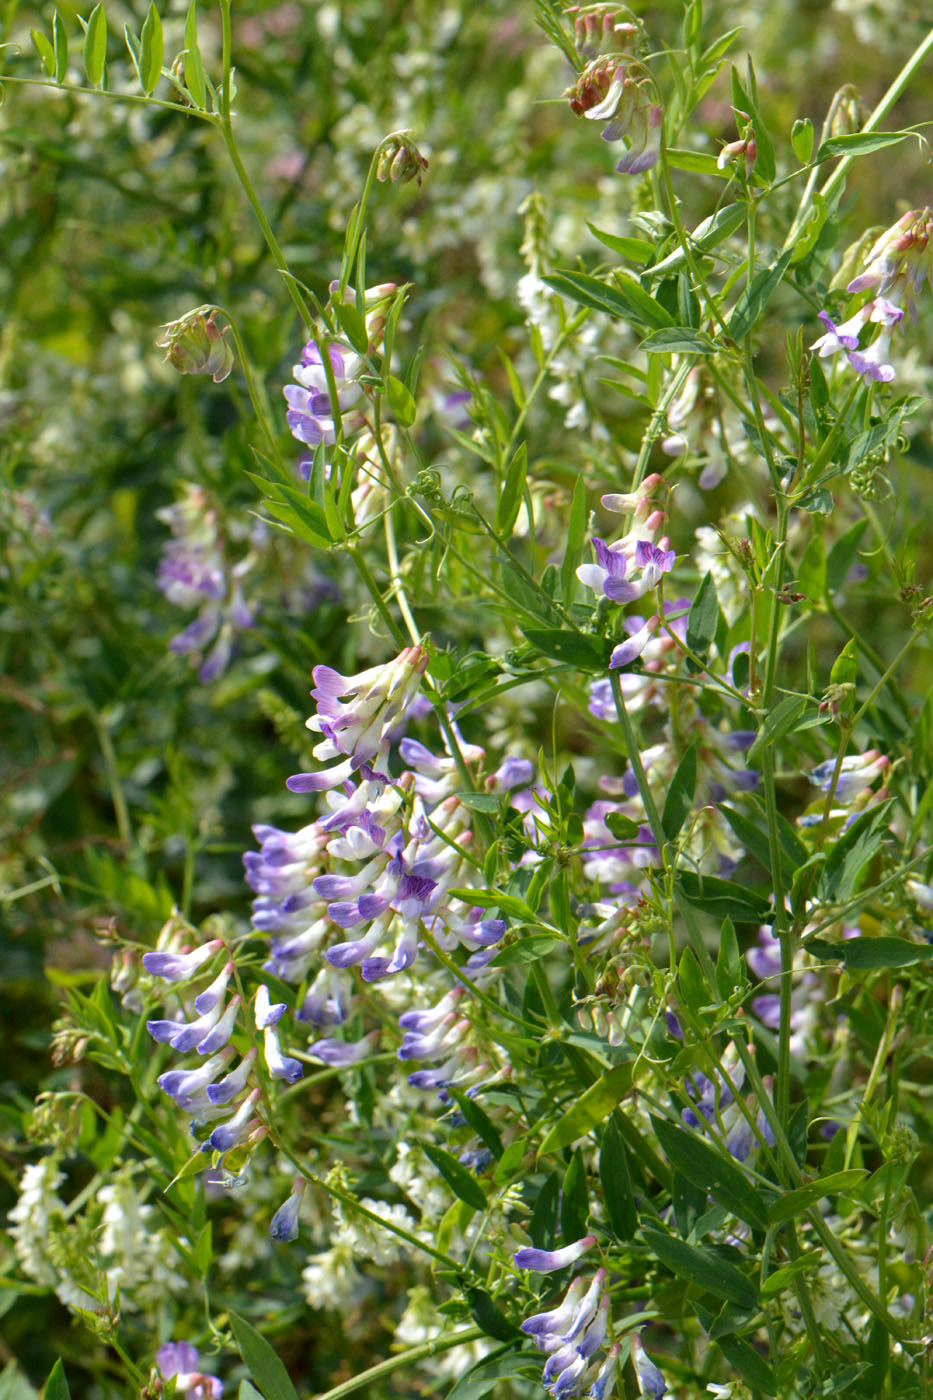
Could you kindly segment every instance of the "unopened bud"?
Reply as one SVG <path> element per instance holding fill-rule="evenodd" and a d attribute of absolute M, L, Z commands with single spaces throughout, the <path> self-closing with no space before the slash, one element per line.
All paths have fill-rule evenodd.
<path fill-rule="evenodd" d="M 181 318 L 162 327 L 162 333 L 155 344 L 167 350 L 166 360 L 183 374 L 210 375 L 217 384 L 228 378 L 234 364 L 234 352 L 224 338 L 225 330 L 221 331 L 214 322 L 215 311 L 203 305 Z"/>
<path fill-rule="evenodd" d="M 846 84 L 834 95 L 830 108 L 831 113 L 830 132 L 831 137 L 836 137 L 856 133 L 862 125 L 861 99 L 857 89 L 852 84 Z"/>
<path fill-rule="evenodd" d="M 376 177 L 381 183 L 386 181 L 403 184 L 415 179 L 420 187 L 423 177 L 429 163 L 406 133 L 395 133 L 382 144 L 377 162 Z"/>

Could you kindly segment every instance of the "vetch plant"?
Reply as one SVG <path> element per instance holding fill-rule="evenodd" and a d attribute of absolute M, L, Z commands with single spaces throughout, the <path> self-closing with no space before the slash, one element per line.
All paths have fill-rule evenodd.
<path fill-rule="evenodd" d="M 862 120 L 851 96 L 776 80 L 783 53 L 758 32 L 762 52 L 738 61 L 743 38 L 726 9 L 695 1 L 649 15 L 616 4 L 449 7 L 390 18 L 369 3 L 189 10 L 183 31 L 152 5 L 123 55 L 101 6 L 82 21 L 82 78 L 65 16 L 10 65 L 8 103 L 36 104 L 45 90 L 87 112 L 129 111 L 126 141 L 153 175 L 140 197 L 161 210 L 182 249 L 182 184 L 164 142 L 205 200 L 223 196 L 216 258 L 197 280 L 171 263 L 159 301 L 202 281 L 221 284 L 231 311 L 207 303 L 164 327 L 134 395 L 170 393 L 161 412 L 139 415 L 152 483 L 127 487 L 122 455 L 108 496 L 125 617 L 166 603 L 198 611 L 168 651 L 197 657 L 199 685 L 166 655 L 146 616 L 119 646 L 95 593 L 94 626 L 10 692 L 36 767 L 62 774 L 45 805 L 58 825 L 47 847 L 26 823 L 9 907 L 42 897 L 76 958 L 54 962 L 56 1064 L 9 1157 L 14 1270 L 7 1282 L 29 1301 L 52 1291 L 94 1337 L 95 1395 L 846 1395 L 910 1399 L 929 1392 L 928 1141 L 933 863 L 928 551 L 922 534 L 932 348 L 921 309 L 930 278 L 929 216 L 907 106 L 933 53 L 932 30 Z M 53 503 L 42 531 L 31 498 L 11 494 L 4 569 L 21 626 L 41 604 L 79 618 L 86 559 L 101 558 L 94 528 L 71 542 Z M 78 832 L 55 809 L 83 761 L 95 785 Z M 869 228 L 850 176 L 899 162 L 896 192 L 880 181 Z M 275 95 L 311 72 L 316 105 Z M 136 520 L 164 526 L 135 556 Z M 10 433 L 11 473 L 30 456 Z"/>

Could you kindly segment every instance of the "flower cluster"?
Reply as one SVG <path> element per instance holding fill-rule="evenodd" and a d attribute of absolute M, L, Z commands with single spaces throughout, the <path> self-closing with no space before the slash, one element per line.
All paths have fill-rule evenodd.
<path fill-rule="evenodd" d="M 356 1064 L 376 1049 L 378 1029 L 350 1040 L 333 1034 L 351 1020 L 357 1001 L 351 974 L 357 968 L 364 982 L 378 982 L 411 968 L 424 942 L 446 955 L 463 954 L 462 980 L 432 1005 L 424 1004 L 402 1012 L 400 1059 L 432 1066 L 413 1070 L 408 1079 L 413 1088 L 438 1091 L 444 1099 L 450 1082 L 466 1088 L 496 1070 L 491 1049 L 473 1023 L 456 1009 L 470 986 L 481 979 L 507 926 L 459 893 L 475 885 L 477 873 L 469 858 L 474 841 L 471 812 L 451 789 L 462 781 L 457 763 L 482 760 L 483 750 L 464 744 L 454 725 L 450 730 L 460 753 L 439 755 L 420 742 L 400 735 L 417 706 L 417 694 L 427 658 L 423 648 L 411 646 L 391 661 L 349 677 L 321 665 L 312 672 L 317 712 L 307 724 L 323 736 L 313 753 L 320 761 L 339 760 L 329 767 L 292 776 L 286 785 L 294 792 L 323 793 L 326 812 L 293 835 L 268 825 L 254 828 L 261 849 L 245 854 L 246 876 L 257 897 L 253 907 L 254 928 L 271 937 L 269 970 L 289 981 L 312 978 L 298 1016 L 318 1033 L 307 1052 L 333 1066 Z M 526 761 L 511 759 L 487 780 L 491 789 L 512 789 L 527 780 L 532 769 Z M 407 770 L 390 778 L 395 742 Z"/>
<path fill-rule="evenodd" d="M 165 544 L 156 582 L 168 600 L 179 607 L 199 609 L 196 619 L 169 643 L 171 650 L 180 655 L 202 654 L 210 647 L 199 668 L 199 679 L 206 684 L 224 672 L 231 658 L 235 633 L 254 624 L 254 611 L 244 599 L 241 581 L 254 565 L 251 553 L 231 566 L 217 508 L 203 487 L 183 482 L 183 496 L 176 504 L 156 511 L 156 517 L 171 528 L 172 538 Z"/>
<path fill-rule="evenodd" d="M 297 440 L 313 448 L 320 444 L 333 445 L 339 436 L 352 436 L 365 427 L 364 392 L 359 380 L 365 369 L 365 357 L 336 335 L 323 340 L 310 339 L 302 349 L 300 362 L 293 367 L 294 383 L 285 386 L 283 392 L 288 406 L 286 416 L 289 429 Z M 365 289 L 363 313 L 370 347 L 377 346 L 384 331 L 387 306 L 397 290 L 396 283 L 386 283 Z M 348 287 L 343 294 L 343 301 L 355 307 L 356 293 Z M 333 296 L 339 294 L 339 283 L 333 283 L 330 288 Z"/>
<path fill-rule="evenodd" d="M 235 973 L 235 963 L 228 959 L 211 982 L 193 997 L 189 982 L 202 974 L 219 948 L 219 940 L 180 954 L 153 952 L 143 956 L 146 971 L 178 988 L 175 994 L 177 1008 L 173 1016 L 146 1021 L 151 1037 L 183 1055 L 194 1050 L 203 1062 L 192 1067 L 168 1070 L 158 1077 L 159 1086 L 191 1119 L 191 1132 L 200 1142 L 202 1152 L 215 1154 L 215 1166 L 235 1149 L 245 1149 L 246 1156 L 265 1136 L 268 1129 L 256 1112 L 262 1093 L 256 1081 L 257 1048 L 250 1047 L 235 1066 L 236 1051 L 230 1043 L 237 1025 L 243 998 L 238 993 L 226 1000 L 227 987 Z M 271 1079 L 293 1083 L 304 1074 L 301 1062 L 282 1053 L 277 1026 L 287 1008 L 285 1003 L 272 1004 L 266 984 L 260 984 L 253 999 L 253 1018 L 256 1031 L 261 1032 L 264 1061 Z"/>
<path fill-rule="evenodd" d="M 640 66 L 631 62 L 619 62 L 618 57 L 602 57 L 591 62 L 568 93 L 571 110 L 589 120 L 606 122 L 600 135 L 607 143 L 624 140 L 628 149 L 615 167 L 618 173 L 638 174 L 652 168 L 659 158 L 664 108 L 655 100 L 652 79 Z"/>
<path fill-rule="evenodd" d="M 844 352 L 849 366 L 862 376 L 865 383 L 890 382 L 897 373 L 889 360 L 893 331 L 902 324 L 906 310 L 916 322 L 916 297 L 925 282 L 933 287 L 933 249 L 929 246 L 933 229 L 933 211 L 928 208 L 909 211 L 879 237 L 868 252 L 862 271 L 848 283 L 847 292 L 855 294 L 871 289 L 873 296 L 847 320 L 837 325 L 825 310 L 818 314 L 827 331 L 810 348 L 823 359 Z M 875 325 L 881 328 L 873 343 L 862 349 L 859 343 L 862 329 Z"/>

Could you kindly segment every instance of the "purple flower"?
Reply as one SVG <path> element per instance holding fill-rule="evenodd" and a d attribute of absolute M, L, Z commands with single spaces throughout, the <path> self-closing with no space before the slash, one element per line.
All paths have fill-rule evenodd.
<path fill-rule="evenodd" d="M 356 1042 L 346 1042 L 334 1039 L 323 1039 L 308 1044 L 308 1053 L 321 1060 L 332 1067 L 343 1068 L 354 1065 L 372 1054 L 379 1040 L 379 1031 L 372 1031 Z"/>
<path fill-rule="evenodd" d="M 305 1180 L 299 1179 L 295 1184 L 288 1198 L 276 1211 L 269 1226 L 269 1235 L 277 1242 L 290 1242 L 297 1238 L 299 1230 L 299 1213 L 302 1196 L 305 1188 Z"/>
<path fill-rule="evenodd" d="M 252 1128 L 259 1120 L 252 1117 L 253 1109 L 260 1096 L 259 1088 L 252 1091 L 237 1109 L 233 1116 L 223 1124 L 214 1129 L 204 1144 L 202 1150 L 212 1150 L 225 1153 L 245 1139 Z"/>
<path fill-rule="evenodd" d="M 630 1341 L 630 1351 L 632 1363 L 636 1373 L 640 1394 L 654 1400 L 661 1400 L 667 1390 L 665 1378 L 660 1370 L 650 1359 L 645 1352 L 638 1334 L 633 1332 Z"/>
<path fill-rule="evenodd" d="M 188 1342 L 166 1342 L 156 1352 L 156 1365 L 164 1381 L 175 1378 L 175 1394 L 185 1400 L 219 1400 L 223 1393 L 223 1386 L 220 1380 L 199 1370 L 200 1364 L 198 1351 Z"/>
<path fill-rule="evenodd" d="M 187 980 L 194 976 L 198 969 L 212 957 L 223 944 L 222 939 L 215 939 L 187 953 L 182 953 L 155 951 L 145 953 L 142 959 L 143 965 L 150 974 L 170 982 L 175 982 Z"/>
<path fill-rule="evenodd" d="M 599 1371 L 591 1384 L 588 1394 L 588 1400 L 610 1400 L 614 1386 L 618 1363 L 618 1359 L 621 1349 L 621 1344 L 616 1341 L 610 1349 Z"/>
<path fill-rule="evenodd" d="M 516 1267 L 541 1273 L 551 1272 L 565 1267 L 581 1258 L 596 1242 L 596 1236 L 587 1235 L 579 1240 L 556 1250 L 550 1251 L 534 1248 L 524 1248 L 517 1251 L 513 1257 Z"/>
<path fill-rule="evenodd" d="M 866 306 L 861 308 L 847 321 L 838 325 L 834 323 L 826 311 L 819 311 L 818 316 L 826 328 L 826 333 L 810 346 L 811 351 L 817 353 L 820 358 L 832 356 L 843 350 L 850 351 L 857 347 L 860 331 L 868 318 L 870 307 Z"/>
<path fill-rule="evenodd" d="M 288 1083 L 294 1083 L 304 1075 L 304 1068 L 299 1060 L 284 1055 L 281 1050 L 275 1025 L 267 1024 L 264 1033 L 263 1051 L 267 1067 L 271 1076 L 277 1079 L 283 1079 Z"/>
<path fill-rule="evenodd" d="M 250 1048 L 238 1067 L 217 1083 L 209 1085 L 206 1091 L 207 1097 L 211 1104 L 219 1106 L 230 1102 L 245 1090 L 258 1054 L 255 1048 Z"/>
<path fill-rule="evenodd" d="M 270 1026 L 275 1026 L 287 1009 L 286 1003 L 271 1004 L 268 987 L 264 984 L 260 984 L 255 995 L 254 1010 L 254 1018 L 257 1029 L 264 1029 Z"/>
<path fill-rule="evenodd" d="M 896 370 L 887 360 L 890 353 L 891 331 L 886 327 L 868 349 L 864 351 L 853 350 L 848 353 L 848 364 L 861 375 L 866 385 L 873 382 L 888 383 L 896 377 Z"/>
<path fill-rule="evenodd" d="M 611 655 L 609 663 L 610 669 L 618 669 L 629 665 L 641 655 L 660 623 L 660 617 L 655 615 L 629 636 L 626 640 L 615 647 Z"/>
<path fill-rule="evenodd" d="M 283 391 L 288 407 L 286 418 L 293 437 L 313 448 L 322 443 L 330 445 L 336 442 L 336 422 L 324 359 L 316 342 L 312 340 L 303 347 L 300 364 L 293 366 L 293 376 L 297 383 L 286 385 Z M 341 419 L 344 432 L 352 432 L 363 426 L 364 418 L 359 412 L 351 412 L 360 399 L 362 391 L 357 381 L 365 364 L 349 345 L 333 340 L 326 348 L 336 390 L 337 416 Z"/>

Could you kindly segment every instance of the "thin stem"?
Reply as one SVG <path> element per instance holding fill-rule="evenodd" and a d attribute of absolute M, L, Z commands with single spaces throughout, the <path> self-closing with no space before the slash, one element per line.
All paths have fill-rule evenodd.
<path fill-rule="evenodd" d="M 128 809 L 120 778 L 118 765 L 114 748 L 104 720 L 97 712 L 93 710 L 92 719 L 96 732 L 107 775 L 119 837 L 123 845 L 130 846 L 133 841 L 132 827 Z"/>
<path fill-rule="evenodd" d="M 861 128 L 861 134 L 873 131 L 897 100 L 933 48 L 933 29 L 931 29 L 906 62 Z M 791 247 L 798 237 L 804 220 L 809 210 L 815 181 L 813 172 L 808 182 L 784 245 L 784 249 Z M 842 157 L 835 169 L 821 187 L 820 194 L 827 200 L 844 180 L 849 168 L 858 155 L 854 152 Z M 822 131 L 825 139 L 829 117 Z"/>
<path fill-rule="evenodd" d="M 277 268 L 282 275 L 299 317 L 310 332 L 315 331 L 314 323 L 289 271 L 286 260 L 240 156 L 233 131 L 230 103 L 231 61 L 231 33 L 230 0 L 220 0 L 222 28 L 222 82 L 220 127 L 228 154 L 242 188 L 250 204 Z"/>
<path fill-rule="evenodd" d="M 861 1099 L 847 1128 L 843 1169 L 847 1169 L 851 1163 L 864 1113 L 880 1078 L 896 1031 L 900 1023 L 903 1004 L 903 989 L 897 984 L 891 993 L 889 1013 L 882 1036 L 879 1042 Z"/>
<path fill-rule="evenodd" d="M 471 1327 L 407 1350 L 394 1357 L 379 1363 L 316 1397 L 315 1400 L 339 1400 L 399 1369 L 476 1340 L 486 1335 L 480 1327 Z"/>
<path fill-rule="evenodd" d="M 694 366 L 693 361 L 689 359 L 676 371 L 661 397 L 645 430 L 629 490 L 634 493 L 642 482 L 651 453 L 665 423 L 668 410 L 683 388 Z"/>

